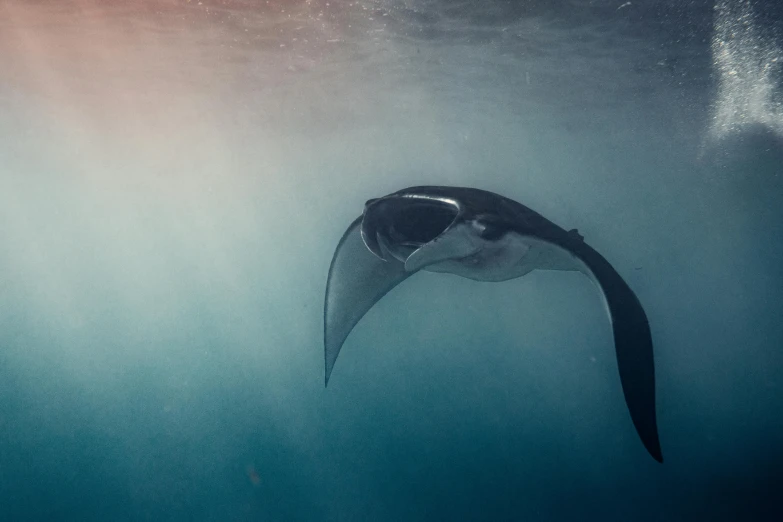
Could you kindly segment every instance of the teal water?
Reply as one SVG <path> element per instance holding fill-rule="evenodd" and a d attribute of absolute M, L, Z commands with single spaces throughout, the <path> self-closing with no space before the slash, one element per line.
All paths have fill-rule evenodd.
<path fill-rule="evenodd" d="M 151 0 L 143 2 L 0 2 L 0 427 L 0 521 L 341 521 L 778 520 L 783 472 L 783 303 L 783 123 L 779 7 L 761 2 L 449 2 L 437 0 L 198 2 Z M 537 272 L 503 284 L 478 283 L 448 275 L 419 273 L 389 294 L 368 313 L 344 345 L 327 390 L 323 386 L 323 299 L 329 263 L 338 239 L 370 198 L 421 183 L 472 186 L 515 198 L 565 228 L 575 228 L 623 274 L 647 310 L 655 345 L 658 420 L 665 464 L 654 463 L 638 440 L 622 397 L 609 324 L 596 288 L 579 273 Z"/>

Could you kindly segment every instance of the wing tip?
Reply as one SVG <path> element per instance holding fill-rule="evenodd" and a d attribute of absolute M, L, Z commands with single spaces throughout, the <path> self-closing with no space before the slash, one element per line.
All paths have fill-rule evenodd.
<path fill-rule="evenodd" d="M 324 386 L 325 388 L 329 385 L 328 384 L 332 370 L 333 364 L 330 366 L 328 359 L 326 357 L 324 369 L 325 370 L 324 375 Z"/>
<path fill-rule="evenodd" d="M 654 440 L 649 443 L 645 443 L 645 446 L 648 452 L 655 461 L 659 463 L 663 464 L 663 460 L 664 461 L 660 444 L 656 430 Z"/>

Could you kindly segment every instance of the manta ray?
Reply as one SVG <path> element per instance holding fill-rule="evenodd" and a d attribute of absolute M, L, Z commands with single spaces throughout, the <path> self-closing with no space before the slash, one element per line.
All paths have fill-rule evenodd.
<path fill-rule="evenodd" d="M 453 274 L 478 281 L 497 282 L 518 278 L 534 270 L 561 270 L 582 272 L 595 282 L 602 292 L 612 326 L 620 380 L 631 419 L 644 446 L 656 461 L 663 462 L 656 420 L 654 359 L 651 333 L 646 315 L 636 295 L 607 260 L 587 244 L 576 229 L 565 230 L 524 205 L 498 194 L 473 188 L 433 186 L 407 188 L 380 198 L 368 200 L 362 215 L 352 222 L 338 243 L 328 274 L 324 314 L 325 380 L 327 385 L 342 345 L 354 327 L 373 305 L 392 289 L 420 270 Z"/>

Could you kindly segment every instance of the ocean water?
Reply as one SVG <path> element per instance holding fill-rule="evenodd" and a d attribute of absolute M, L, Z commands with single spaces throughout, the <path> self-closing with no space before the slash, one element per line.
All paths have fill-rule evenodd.
<path fill-rule="evenodd" d="M 780 520 L 783 457 L 783 10 L 774 2 L 736 0 L 582 0 L 480 1 L 412 0 L 1 0 L 0 13 L 0 521 L 689 521 Z M 651 460 L 635 433 L 623 399 L 608 320 L 595 287 L 579 273 L 537 272 L 499 285 L 421 272 L 396 288 L 367 314 L 345 343 L 327 389 L 323 385 L 323 301 L 328 267 L 337 241 L 368 199 L 421 184 L 470 186 L 501 193 L 580 233 L 624 275 L 648 312 L 655 348 L 658 423 L 665 462 Z"/>

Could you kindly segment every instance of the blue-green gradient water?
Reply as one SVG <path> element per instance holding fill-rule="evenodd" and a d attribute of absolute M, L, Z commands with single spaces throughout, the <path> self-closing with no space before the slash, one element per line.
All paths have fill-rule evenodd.
<path fill-rule="evenodd" d="M 780 520 L 783 477 L 783 66 L 782 11 L 773 1 L 661 1 L 233 0 L 45 1 L 2 0 L 0 15 L 0 520 L 5 521 L 731 521 Z M 625 276 L 648 312 L 655 348 L 659 426 L 665 464 L 651 460 L 632 427 L 621 390 L 609 323 L 595 286 L 579 273 L 537 272 L 503 284 L 478 283 L 446 274 L 419 273 L 394 290 L 369 312 L 345 343 L 327 390 L 323 385 L 323 300 L 328 268 L 337 241 L 367 200 L 414 184 L 469 185 L 512 197 L 567 229 L 575 228 Z"/>

